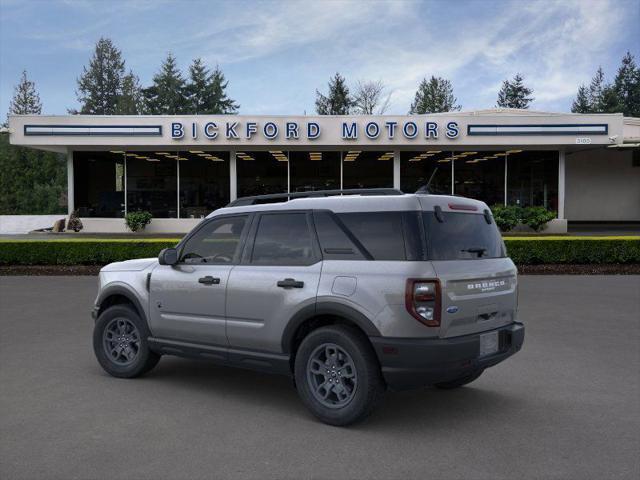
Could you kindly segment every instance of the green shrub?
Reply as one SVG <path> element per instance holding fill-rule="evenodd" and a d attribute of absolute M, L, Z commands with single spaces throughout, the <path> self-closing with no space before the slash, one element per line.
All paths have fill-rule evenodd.
<path fill-rule="evenodd" d="M 67 239 L 63 240 L 0 240 L 0 265 L 103 265 L 113 262 L 137 258 L 156 257 L 161 249 L 175 246 L 179 239 Z M 506 237 L 505 242 L 508 254 L 517 265 L 554 263 L 565 264 L 591 264 L 640 263 L 640 237 Z"/>
<path fill-rule="evenodd" d="M 556 217 L 556 213 L 541 206 L 523 208 L 516 205 L 494 205 L 491 209 L 497 225 L 501 231 L 506 232 L 510 231 L 518 225 L 523 224 L 531 227 L 534 231 L 539 232 L 544 225 Z"/>
<path fill-rule="evenodd" d="M 556 213 L 548 210 L 545 207 L 540 206 L 536 207 L 529 207 L 522 209 L 521 223 L 527 225 L 537 232 L 547 223 L 556 217 Z"/>
<path fill-rule="evenodd" d="M 629 263 L 640 263 L 640 237 L 542 237 L 538 238 L 524 237 L 505 238 L 505 243 L 509 257 L 517 264 L 521 265 L 542 264 L 606 264 Z"/>
<path fill-rule="evenodd" d="M 0 265 L 104 265 L 113 262 L 137 258 L 157 257 L 161 249 L 175 246 L 178 240 L 174 239 L 151 240 L 143 239 L 138 240 L 120 239 L 107 240 L 97 239 L 68 239 L 66 240 L 18 240 L 0 241 Z"/>
<path fill-rule="evenodd" d="M 520 221 L 520 217 L 519 213 L 520 207 L 511 205 L 509 206 L 499 205 L 495 205 L 491 208 L 497 227 L 504 232 L 509 231 L 516 227 Z"/>
<path fill-rule="evenodd" d="M 129 212 L 125 217 L 125 222 L 128 228 L 133 232 L 139 231 L 144 229 L 152 220 L 152 214 L 147 211 L 136 211 L 134 212 Z"/>

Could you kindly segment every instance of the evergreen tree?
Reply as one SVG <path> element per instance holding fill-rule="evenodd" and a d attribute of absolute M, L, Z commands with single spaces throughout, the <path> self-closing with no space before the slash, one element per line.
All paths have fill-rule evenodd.
<path fill-rule="evenodd" d="M 187 97 L 190 113 L 192 114 L 211 113 L 206 111 L 208 106 L 208 88 L 210 73 L 200 58 L 196 58 L 189 67 L 189 81 L 185 88 L 185 92 Z"/>
<path fill-rule="evenodd" d="M 460 110 L 461 106 L 456 104 L 457 100 L 453 93 L 453 88 L 450 81 L 440 77 L 431 76 L 429 80 L 425 78 L 421 81 L 410 109 L 409 114 L 422 114 L 443 112 L 456 111 Z"/>
<path fill-rule="evenodd" d="M 33 81 L 28 80 L 26 70 L 23 70 L 19 84 L 14 88 L 14 95 L 10 103 L 9 109 L 9 113 L 18 115 L 33 114 L 41 114 L 42 106 L 41 102 Z"/>
<path fill-rule="evenodd" d="M 604 93 L 607 86 L 605 80 L 604 72 L 600 65 L 597 70 L 589 85 L 589 93 L 590 113 L 600 113 L 604 112 Z"/>
<path fill-rule="evenodd" d="M 350 113 L 354 105 L 354 101 L 351 97 L 345 79 L 337 72 L 334 77 L 329 80 L 329 91 L 327 97 L 316 89 L 316 110 L 319 115 L 346 115 Z"/>
<path fill-rule="evenodd" d="M 163 62 L 159 73 L 154 76 L 152 86 L 142 91 L 146 100 L 147 111 L 152 114 L 166 114 L 170 115 L 188 113 L 188 105 L 185 89 L 186 85 L 181 73 L 177 66 L 176 58 L 170 53 Z"/>
<path fill-rule="evenodd" d="M 10 145 L 9 140 L 9 135 L 3 134 L 0 138 L 0 214 L 41 214 L 64 213 L 66 209 L 66 158 L 59 154 Z M 9 112 L 13 114 L 41 114 L 42 107 L 34 83 L 28 80 L 24 71 L 10 103 Z"/>
<path fill-rule="evenodd" d="M 591 105 L 590 101 L 589 92 L 585 86 L 581 85 L 578 90 L 576 98 L 572 103 L 571 112 L 574 113 L 591 113 Z"/>
<path fill-rule="evenodd" d="M 66 189 L 67 185 L 66 170 L 66 158 L 60 154 L 9 145 L 9 135 L 0 135 L 0 214 L 16 215 L 25 214 L 51 214 L 60 213 L 62 218 L 66 212 Z"/>
<path fill-rule="evenodd" d="M 211 74 L 204 64 L 201 59 L 195 59 L 189 69 L 190 78 L 185 90 L 187 98 L 189 111 L 194 114 L 232 114 L 237 113 L 239 106 L 231 99 L 227 97 L 226 90 L 228 83 L 225 79 L 224 74 L 217 65 Z"/>
<path fill-rule="evenodd" d="M 138 77 L 130 71 L 130 72 L 122 78 L 121 92 L 117 100 L 116 109 L 117 114 L 128 115 L 138 115 L 144 113 L 144 100 Z"/>
<path fill-rule="evenodd" d="M 504 108 L 527 109 L 534 98 L 530 96 L 533 92 L 533 90 L 525 86 L 523 81 L 524 79 L 520 74 L 516 74 L 512 81 L 506 80 L 503 82 L 502 87 L 498 94 L 497 106 Z"/>
<path fill-rule="evenodd" d="M 624 106 L 621 102 L 621 100 L 614 86 L 608 83 L 603 89 L 602 94 L 599 105 L 599 109 L 598 113 L 616 113 L 624 111 Z"/>
<path fill-rule="evenodd" d="M 120 50 L 116 48 L 112 41 L 107 38 L 100 38 L 96 45 L 95 50 L 88 67 L 83 67 L 83 73 L 77 81 L 78 85 L 77 98 L 81 105 L 80 113 L 85 114 L 112 115 L 117 113 L 117 106 L 122 87 L 122 82 L 125 75 L 125 64 Z"/>
<path fill-rule="evenodd" d="M 208 89 L 210 93 L 209 102 L 209 107 L 206 113 L 219 114 L 236 114 L 240 106 L 236 102 L 227 96 L 226 91 L 228 84 L 222 71 L 217 66 L 212 74 L 208 83 Z"/>
<path fill-rule="evenodd" d="M 629 116 L 640 117 L 640 70 L 636 65 L 633 55 L 629 52 L 623 57 L 621 65 L 618 70 L 613 86 L 622 111 L 625 116 Z"/>

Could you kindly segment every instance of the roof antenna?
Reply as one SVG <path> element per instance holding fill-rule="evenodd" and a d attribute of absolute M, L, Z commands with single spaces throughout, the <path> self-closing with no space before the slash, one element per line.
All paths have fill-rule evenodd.
<path fill-rule="evenodd" d="M 438 167 L 435 167 L 433 172 L 428 181 L 426 185 L 424 185 L 418 189 L 415 193 L 418 194 L 430 194 L 430 190 L 429 189 L 431 183 L 436 173 L 437 173 Z"/>

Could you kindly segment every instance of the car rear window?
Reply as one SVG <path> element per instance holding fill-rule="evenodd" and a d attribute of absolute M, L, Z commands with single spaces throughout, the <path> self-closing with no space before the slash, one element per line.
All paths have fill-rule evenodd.
<path fill-rule="evenodd" d="M 480 214 L 449 212 L 441 212 L 441 222 L 433 212 L 425 212 L 423 216 L 426 233 L 429 259 L 434 260 L 457 260 L 499 258 L 506 255 L 503 241 L 494 221 L 487 223 L 484 215 Z"/>
<path fill-rule="evenodd" d="M 402 212 L 364 212 L 362 213 L 343 213 L 336 215 L 364 247 L 374 260 L 407 260 L 403 231 Z"/>

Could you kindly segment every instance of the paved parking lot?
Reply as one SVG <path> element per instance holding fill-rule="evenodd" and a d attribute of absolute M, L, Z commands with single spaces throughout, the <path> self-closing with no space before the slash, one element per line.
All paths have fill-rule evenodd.
<path fill-rule="evenodd" d="M 96 277 L 0 277 L 0 479 L 77 479 L 316 478 L 445 479 L 640 478 L 640 276 L 613 277 L 534 276 L 521 278 L 521 317 L 528 327 L 524 350 L 509 361 L 492 369 L 471 386 L 455 391 L 425 390 L 388 394 L 382 407 L 366 423 L 343 429 L 319 424 L 306 412 L 287 378 L 218 367 L 196 361 L 165 357 L 149 376 L 135 380 L 118 380 L 105 375 L 94 359 L 90 343 L 92 325 L 88 314 L 96 289 Z"/>

